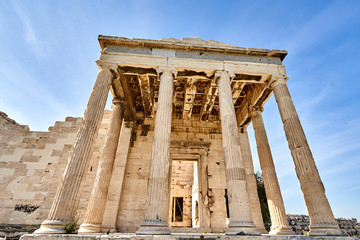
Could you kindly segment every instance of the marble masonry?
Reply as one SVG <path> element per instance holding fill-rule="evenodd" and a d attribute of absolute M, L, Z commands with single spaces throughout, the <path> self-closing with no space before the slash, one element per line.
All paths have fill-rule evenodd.
<path fill-rule="evenodd" d="M 42 224 L 33 236 L 48 234 L 63 234 L 65 225 L 76 220 L 79 225 L 78 234 L 86 234 L 112 232 L 142 235 L 167 235 L 177 232 L 224 232 L 228 235 L 295 235 L 288 221 L 262 114 L 264 106 L 271 94 L 275 96 L 295 167 L 309 215 L 311 236 L 340 236 L 344 235 L 334 217 L 305 135 L 287 86 L 288 79 L 282 61 L 287 56 L 287 51 L 240 47 L 211 40 L 189 37 L 179 40 L 171 38 L 158 40 L 132 39 L 100 35 L 98 39 L 102 50 L 97 64 L 99 72 L 83 118 L 68 118 L 63 122 L 58 122 L 46 132 L 33 132 L 1 113 L 0 144 L 1 201 L 0 210 L 2 224 Z M 270 233 L 265 230 L 260 208 L 247 129 L 251 122 L 254 129 L 257 147 L 271 218 Z M 109 94 L 113 100 L 111 110 L 104 110 Z"/>

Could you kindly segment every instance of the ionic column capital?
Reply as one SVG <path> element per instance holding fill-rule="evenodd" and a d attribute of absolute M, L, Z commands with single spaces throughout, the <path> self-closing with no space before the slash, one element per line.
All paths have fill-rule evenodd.
<path fill-rule="evenodd" d="M 99 69 L 99 71 L 107 69 L 111 70 L 116 71 L 118 67 L 116 64 L 104 62 L 99 60 L 97 61 L 96 62 L 96 63 Z"/>
<path fill-rule="evenodd" d="M 289 78 L 285 75 L 281 75 L 283 76 L 273 76 L 272 79 L 273 81 L 270 86 L 271 86 L 272 89 L 278 85 L 282 84 L 286 84 L 286 83 Z"/>
<path fill-rule="evenodd" d="M 172 67 L 165 66 L 163 67 L 158 67 L 156 70 L 156 71 L 159 75 L 162 74 L 162 75 L 165 74 L 170 74 L 174 75 L 175 78 L 177 74 L 177 72 L 178 72 L 176 68 Z"/>
<path fill-rule="evenodd" d="M 264 110 L 262 106 L 253 106 L 250 111 L 250 116 L 253 117 L 257 116 L 262 115 L 263 110 Z"/>
<path fill-rule="evenodd" d="M 235 77 L 235 74 L 232 72 L 227 71 L 223 70 L 218 70 L 215 72 L 215 76 L 217 79 L 217 84 L 220 79 L 223 80 L 227 80 L 229 81 Z"/>

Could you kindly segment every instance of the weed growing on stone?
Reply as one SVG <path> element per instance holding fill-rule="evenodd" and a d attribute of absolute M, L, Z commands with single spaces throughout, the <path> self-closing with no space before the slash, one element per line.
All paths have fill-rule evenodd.
<path fill-rule="evenodd" d="M 75 228 L 77 221 L 78 220 L 73 220 L 75 221 L 70 221 L 69 223 L 65 225 L 65 232 L 66 234 L 70 234 L 74 232 L 75 232 L 76 229 Z"/>

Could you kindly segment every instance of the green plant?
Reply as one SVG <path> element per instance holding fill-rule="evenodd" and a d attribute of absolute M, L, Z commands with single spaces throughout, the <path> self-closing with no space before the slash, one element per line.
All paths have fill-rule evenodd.
<path fill-rule="evenodd" d="M 75 229 L 77 221 L 78 220 L 73 220 L 75 221 L 71 221 L 67 224 L 66 224 L 64 228 L 65 228 L 65 232 L 66 234 L 70 234 L 74 232 L 75 232 L 76 229 Z"/>
<path fill-rule="evenodd" d="M 259 198 L 262 216 L 265 227 L 269 227 L 271 224 L 270 213 L 268 207 L 267 200 L 264 183 L 263 177 L 261 172 L 256 172 L 255 175 L 257 185 L 257 189 Z M 271 229 L 267 229 L 268 231 Z"/>
<path fill-rule="evenodd" d="M 303 235 L 305 236 L 309 236 L 309 232 L 307 231 L 303 231 Z"/>

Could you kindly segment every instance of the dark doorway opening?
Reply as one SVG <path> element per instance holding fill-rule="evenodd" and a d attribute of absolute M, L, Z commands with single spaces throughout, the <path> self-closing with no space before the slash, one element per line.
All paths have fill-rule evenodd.
<path fill-rule="evenodd" d="M 172 221 L 175 222 L 182 222 L 183 220 L 183 197 L 175 197 L 173 198 L 173 202 Z"/>
<path fill-rule="evenodd" d="M 225 195 L 224 195 L 226 202 L 226 206 L 227 218 L 230 218 L 229 208 L 229 204 L 228 197 L 227 189 L 225 189 Z"/>

